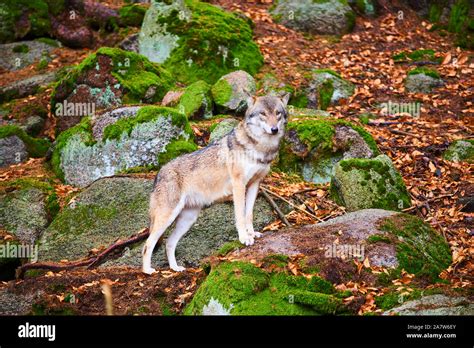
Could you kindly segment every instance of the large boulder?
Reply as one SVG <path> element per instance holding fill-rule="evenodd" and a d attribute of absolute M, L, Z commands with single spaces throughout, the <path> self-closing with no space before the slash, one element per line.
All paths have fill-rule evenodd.
<path fill-rule="evenodd" d="M 73 203 L 64 208 L 43 234 L 39 244 L 39 251 L 40 259 L 56 261 L 63 259 L 75 260 L 86 256 L 91 249 L 105 247 L 111 244 L 116 240 L 125 238 L 149 225 L 148 211 L 149 207 L 149 196 L 153 187 L 153 180 L 127 177 L 117 177 L 98 180 L 75 197 Z M 231 203 L 220 203 L 203 210 L 195 224 L 178 245 L 176 253 L 178 262 L 183 262 L 188 266 L 198 266 L 201 259 L 215 252 L 225 243 L 237 239 L 237 233 L 235 229 L 233 207 Z M 127 250 L 117 259 L 108 261 L 105 266 L 127 265 L 137 267 L 141 267 L 141 251 L 143 242 Z M 263 199 L 257 199 L 254 215 L 256 229 L 260 229 L 272 221 L 274 217 L 270 206 Z M 163 244 L 156 251 L 153 256 L 153 266 L 168 267 Z"/>
<path fill-rule="evenodd" d="M 408 92 L 412 92 L 429 93 L 433 91 L 433 89 L 443 86 L 444 84 L 437 71 L 425 68 L 417 68 L 408 72 L 407 78 L 405 80 L 405 87 Z"/>
<path fill-rule="evenodd" d="M 193 143 L 193 133 L 185 115 L 178 112 L 174 109 L 155 106 L 145 106 L 143 107 L 127 107 L 104 113 L 92 119 L 86 117 L 77 125 L 64 132 L 57 138 L 52 157 L 53 168 L 58 176 L 63 179 L 66 183 L 81 187 L 85 186 L 99 178 L 113 175 L 119 172 L 145 166 L 157 168 L 178 155 L 196 150 L 197 146 Z"/>
<path fill-rule="evenodd" d="M 96 110 L 114 107 L 124 104 L 134 104 L 144 102 L 156 102 L 160 101 L 173 84 L 173 80 L 169 72 L 141 55 L 116 48 L 103 47 L 90 55 L 58 82 L 52 94 L 51 103 L 52 111 L 58 118 L 57 131 L 60 132 L 78 123 L 83 116 L 92 116 Z"/>
<path fill-rule="evenodd" d="M 345 80 L 336 72 L 329 69 L 317 69 L 312 71 L 311 79 L 308 86 L 293 98 L 293 105 L 300 107 L 303 107 L 326 110 L 328 106 L 338 104 L 341 100 L 350 98 L 353 94 L 355 89 L 354 85 L 350 82 Z"/>
<path fill-rule="evenodd" d="M 474 140 L 470 139 L 462 139 L 453 142 L 448 148 L 443 155 L 444 159 L 455 162 L 461 162 L 461 161 L 470 163 L 474 163 Z"/>
<path fill-rule="evenodd" d="M 352 31 L 355 23 L 355 15 L 346 0 L 325 0 L 321 1 L 305 0 L 280 0 L 269 10 L 276 21 L 290 28 L 314 34 L 333 35 L 342 35 Z"/>
<path fill-rule="evenodd" d="M 30 157 L 41 157 L 45 155 L 49 148 L 50 144 L 48 140 L 30 137 L 21 127 L 14 125 L 8 125 L 4 126 L 0 126 L 0 167 L 3 167 L 23 162 Z"/>
<path fill-rule="evenodd" d="M 394 166 L 390 158 L 385 155 L 380 155 L 375 158 L 369 159 L 354 158 L 340 161 L 335 167 L 334 175 L 331 184 L 331 190 L 336 201 L 351 211 L 359 210 L 369 208 L 376 208 L 392 210 L 401 210 L 411 206 L 411 202 L 410 197 L 402 178 Z"/>
<path fill-rule="evenodd" d="M 153 1 L 146 13 L 139 37 L 139 52 L 154 62 L 160 63 L 171 72 L 179 82 L 190 83 L 202 80 L 212 84 L 220 77 L 228 72 L 240 69 L 254 75 L 263 64 L 263 59 L 258 47 L 252 40 L 252 30 L 249 21 L 233 13 L 228 12 L 210 4 L 194 0 L 185 0 L 181 1 Z"/>
<path fill-rule="evenodd" d="M 322 116 L 311 116 L 291 117 L 280 149 L 278 161 L 275 165 L 283 171 L 300 174 L 305 180 L 317 183 L 329 183 L 334 172 L 334 167 L 340 160 L 350 158 L 370 158 L 379 154 L 377 146 L 371 135 L 362 128 L 346 121 Z"/>
<path fill-rule="evenodd" d="M 287 228 L 273 232 L 266 232 L 253 246 L 236 248 L 224 254 L 224 259 L 233 261 L 212 265 L 210 274 L 202 284 L 184 314 L 198 314 L 265 315 L 272 314 L 294 315 L 303 314 L 336 314 L 350 311 L 339 299 L 353 295 L 337 292 L 332 285 L 348 282 L 365 282 L 366 286 L 382 286 L 399 277 L 403 271 L 413 274 L 415 280 L 425 284 L 439 280 L 438 275 L 451 264 L 450 248 L 443 237 L 417 217 L 378 209 L 369 209 L 347 214 L 322 223 L 296 228 Z M 355 261 L 361 264 L 364 260 L 374 267 L 384 268 L 386 272 L 359 271 Z M 296 262 L 304 276 L 294 276 L 285 269 L 293 270 Z"/>
<path fill-rule="evenodd" d="M 212 86 L 212 95 L 218 111 L 225 112 L 230 112 L 240 114 L 244 112 L 247 108 L 247 99 L 250 97 L 255 95 L 256 89 L 256 83 L 251 75 L 244 71 L 240 70 L 241 71 L 236 71 L 223 76 Z"/>

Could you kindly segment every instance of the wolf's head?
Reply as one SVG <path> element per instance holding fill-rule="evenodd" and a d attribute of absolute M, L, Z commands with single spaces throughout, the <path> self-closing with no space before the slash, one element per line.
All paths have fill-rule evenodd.
<path fill-rule="evenodd" d="M 247 100 L 248 108 L 245 115 L 245 122 L 247 126 L 257 137 L 262 136 L 269 136 L 280 137 L 284 134 L 285 127 L 288 121 L 288 114 L 286 108 L 290 95 L 288 94 L 281 98 L 274 96 L 270 96 L 252 97 Z"/>

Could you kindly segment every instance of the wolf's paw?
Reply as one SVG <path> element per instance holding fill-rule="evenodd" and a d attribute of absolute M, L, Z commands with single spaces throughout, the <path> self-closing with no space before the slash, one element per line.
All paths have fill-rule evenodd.
<path fill-rule="evenodd" d="M 170 267 L 173 271 L 177 272 L 181 272 L 185 270 L 186 269 L 185 267 L 176 265 L 177 266 L 171 267 Z"/>
<path fill-rule="evenodd" d="M 143 268 L 142 271 L 144 273 L 150 275 L 156 272 L 157 271 L 153 268 L 149 267 L 150 268 Z"/>
<path fill-rule="evenodd" d="M 247 246 L 253 245 L 254 243 L 254 236 L 248 235 L 247 233 L 247 235 L 239 237 L 239 241 L 243 244 Z"/>

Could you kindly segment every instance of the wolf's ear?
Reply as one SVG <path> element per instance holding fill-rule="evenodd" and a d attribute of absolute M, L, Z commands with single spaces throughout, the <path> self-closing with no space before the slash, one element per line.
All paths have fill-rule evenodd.
<path fill-rule="evenodd" d="M 254 105 L 256 101 L 257 97 L 255 96 L 249 96 L 246 101 L 247 103 L 247 110 L 251 109 Z"/>
<path fill-rule="evenodd" d="M 284 106 L 286 107 L 290 98 L 291 94 L 292 93 L 286 93 L 282 98 L 281 96 L 281 100 Z"/>

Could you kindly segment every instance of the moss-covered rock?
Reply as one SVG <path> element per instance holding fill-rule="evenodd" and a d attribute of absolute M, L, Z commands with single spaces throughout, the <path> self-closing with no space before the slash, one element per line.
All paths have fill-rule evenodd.
<path fill-rule="evenodd" d="M 139 27 L 142 23 L 146 12 L 146 8 L 137 4 L 130 4 L 123 7 L 119 9 L 119 20 L 121 25 L 126 26 L 134 26 Z"/>
<path fill-rule="evenodd" d="M 213 5 L 195 0 L 185 0 L 183 1 L 154 1 L 146 13 L 139 39 L 139 46 L 140 52 L 152 61 L 160 63 L 171 72 L 178 81 L 186 83 L 191 83 L 202 80 L 212 84 L 216 82 L 219 77 L 234 70 L 245 70 L 253 76 L 263 64 L 263 58 L 257 46 L 252 40 L 252 30 L 249 22 L 235 14 L 227 12 Z"/>
<path fill-rule="evenodd" d="M 333 195 L 337 202 L 343 205 L 350 211 L 371 208 L 376 208 L 392 210 L 401 210 L 410 206 L 411 204 L 410 198 L 402 178 L 393 165 L 389 157 L 384 154 L 372 159 L 360 159 L 354 158 L 341 161 L 335 167 L 334 176 L 331 182 L 331 188 Z"/>
<path fill-rule="evenodd" d="M 256 83 L 252 76 L 245 71 L 236 71 L 223 76 L 213 85 L 211 90 L 213 99 L 219 112 L 232 112 L 238 114 L 244 113 L 247 108 L 247 99 L 251 96 L 255 95 L 256 89 Z"/>
<path fill-rule="evenodd" d="M 279 80 L 275 75 L 271 73 L 267 73 L 259 80 L 257 85 L 257 89 L 261 91 L 263 95 L 274 95 L 280 97 L 282 97 L 289 93 L 293 94 L 294 90 L 292 87 Z"/>
<path fill-rule="evenodd" d="M 362 128 L 346 121 L 327 117 L 292 117 L 287 126 L 287 130 L 279 152 L 279 157 L 276 167 L 286 172 L 300 174 L 306 180 L 318 183 L 325 183 L 329 182 L 334 171 L 335 164 L 344 158 L 369 158 L 379 154 L 377 146 L 371 135 Z"/>
<path fill-rule="evenodd" d="M 13 82 L 4 86 L 0 87 L 0 103 L 9 101 L 13 99 L 22 98 L 35 94 L 42 89 L 50 85 L 50 84 L 56 80 L 55 73 L 51 72 L 47 72 L 47 73 L 35 75 L 22 79 Z"/>
<path fill-rule="evenodd" d="M 214 314 L 247 315 L 327 315 L 347 312 L 341 299 L 337 297 L 337 292 L 331 284 L 318 277 L 307 279 L 302 276 L 289 275 L 283 272 L 277 272 L 269 273 L 248 262 L 226 262 L 218 265 L 214 268 L 198 290 L 190 304 L 186 308 L 183 314 L 192 315 L 210 315 Z M 217 302 L 220 306 L 220 313 L 215 311 Z"/>
<path fill-rule="evenodd" d="M 376 16 L 377 12 L 377 1 L 375 0 L 350 0 L 348 1 L 351 6 L 356 12 L 365 16 L 372 17 Z"/>
<path fill-rule="evenodd" d="M 464 140 L 458 140 L 452 143 L 448 148 L 443 155 L 444 159 L 449 161 L 458 162 L 462 161 L 463 162 L 474 163 L 474 140 L 470 139 L 466 139 Z"/>
<path fill-rule="evenodd" d="M 210 143 L 214 142 L 222 138 L 229 133 L 239 124 L 238 120 L 231 118 L 227 118 L 229 119 L 224 119 L 219 122 L 212 125 L 210 129 L 211 133 L 210 132 L 209 143 Z"/>
<path fill-rule="evenodd" d="M 87 57 L 76 67 L 70 71 L 58 82 L 53 91 L 51 99 L 52 112 L 58 117 L 58 132 L 62 131 L 78 123 L 82 116 L 90 116 L 91 111 L 127 104 L 131 104 L 143 102 L 159 102 L 174 83 L 171 74 L 157 64 L 150 62 L 147 58 L 135 53 L 126 51 L 116 48 L 103 47 Z"/>
<path fill-rule="evenodd" d="M 280 261 L 285 256 L 305 255 L 299 262 L 302 271 L 308 274 L 315 274 L 332 283 L 337 284 L 353 281 L 384 287 L 392 284 L 391 280 L 399 278 L 403 270 L 415 275 L 413 281 L 425 285 L 440 281 L 439 274 L 451 264 L 451 255 L 449 246 L 442 235 L 415 216 L 379 209 L 365 209 L 343 215 L 325 222 L 298 228 L 286 228 L 277 232 L 267 232 L 251 247 L 242 247 L 237 251 L 231 251 L 225 256 L 233 260 L 251 260 L 256 264 L 266 264 L 268 258 L 278 252 Z M 359 272 L 354 261 L 362 262 L 366 258 L 372 266 L 384 267 L 388 272 L 374 273 L 367 270 Z"/>
<path fill-rule="evenodd" d="M 314 34 L 342 35 L 352 31 L 355 23 L 355 15 L 351 8 L 346 0 L 320 0 L 316 1 L 310 0 L 302 0 L 298 1 L 286 0 L 279 0 L 270 10 L 274 20 L 290 28 Z"/>
<path fill-rule="evenodd" d="M 301 105 L 305 107 L 320 109 L 325 110 L 330 105 L 336 104 L 342 99 L 347 99 L 354 93 L 355 87 L 351 82 L 345 80 L 335 71 L 328 69 L 317 69 L 312 71 L 312 79 L 308 87 L 303 92 L 307 101 L 307 105 Z"/>
<path fill-rule="evenodd" d="M 149 196 L 153 187 L 153 180 L 129 177 L 102 178 L 95 182 L 74 197 L 73 203 L 64 208 L 58 215 L 43 234 L 39 244 L 39 259 L 57 261 L 63 259 L 75 260 L 85 257 L 91 249 L 110 245 L 119 238 L 125 238 L 149 225 Z M 189 231 L 178 244 L 176 253 L 178 262 L 190 266 L 198 267 L 201 259 L 214 253 L 222 247 L 225 243 L 236 239 L 237 235 L 235 228 L 233 208 L 232 203 L 220 203 L 212 206 L 202 211 L 197 221 Z M 112 266 L 125 265 L 139 268 L 142 262 L 141 253 L 143 242 L 131 246 L 121 255 L 117 255 L 117 259 L 107 261 L 103 266 Z M 255 207 L 255 228 L 260 229 L 275 219 L 271 208 L 264 199 L 258 198 Z M 168 267 L 164 243 L 153 254 L 153 266 Z"/>
<path fill-rule="evenodd" d="M 445 85 L 439 74 L 436 70 L 425 68 L 416 68 L 410 71 L 409 71 L 404 83 L 407 91 L 412 92 L 416 92 L 427 93 L 431 92 L 436 88 Z"/>
<path fill-rule="evenodd" d="M 470 316 L 474 315 L 474 306 L 468 297 L 458 296 L 449 296 L 442 294 L 437 294 L 429 295 L 429 291 L 425 293 L 427 294 L 420 297 L 421 298 L 412 299 L 384 313 L 386 315 L 402 315 L 417 316 L 421 315 L 432 316 L 458 316 L 462 315 L 466 316 Z"/>
<path fill-rule="evenodd" d="M 45 155 L 50 145 L 49 141 L 45 139 L 34 138 L 30 136 L 20 127 L 14 125 L 0 126 L 0 167 L 22 162 L 29 157 L 41 157 Z"/>
<path fill-rule="evenodd" d="M 177 107 L 178 111 L 183 113 L 190 119 L 212 118 L 212 113 L 213 103 L 211 93 L 211 86 L 204 81 L 197 81 L 186 88 L 180 98 Z"/>
<path fill-rule="evenodd" d="M 0 184 L 0 224 L 1 228 L 12 234 L 22 243 L 29 244 L 33 244 L 46 227 L 49 220 L 53 218 L 59 210 L 59 206 L 54 188 L 48 182 L 31 179 L 19 179 L 17 180 L 4 182 Z"/>
<path fill-rule="evenodd" d="M 57 175 L 68 183 L 78 186 L 85 186 L 97 179 L 106 176 L 110 176 L 130 168 L 153 165 L 157 169 L 174 156 L 198 149 L 193 141 L 193 133 L 185 115 L 178 112 L 174 109 L 155 106 L 145 106 L 143 107 L 134 107 L 128 112 L 118 113 L 114 116 L 107 113 L 97 117 L 92 122 L 89 118 L 85 118 L 77 125 L 60 134 L 57 140 L 52 156 L 52 165 Z"/>
<path fill-rule="evenodd" d="M 418 62 L 419 61 L 427 61 L 435 63 L 441 63 L 442 59 L 441 57 L 435 57 L 435 51 L 431 49 L 420 49 L 418 50 L 414 50 L 409 52 L 405 51 L 399 53 L 392 56 L 392 57 L 395 62 L 412 61 Z"/>

